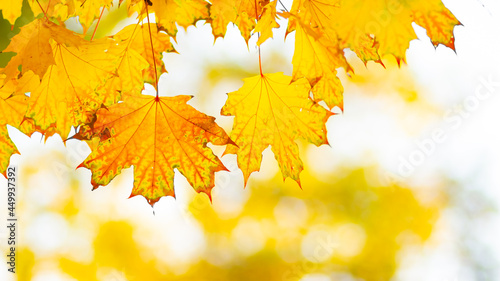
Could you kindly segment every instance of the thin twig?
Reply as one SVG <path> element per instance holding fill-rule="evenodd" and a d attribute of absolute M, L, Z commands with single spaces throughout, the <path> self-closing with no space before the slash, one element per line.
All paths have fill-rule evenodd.
<path fill-rule="evenodd" d="M 148 6 L 147 4 L 145 5 L 146 9 L 146 13 L 147 17 L 149 34 L 151 47 L 152 53 L 153 58 L 154 70 L 156 85 L 156 98 L 160 97 L 159 96 L 158 89 L 158 79 L 156 63 L 155 54 L 152 39 L 152 34 L 150 24 L 149 14 L 148 10 Z"/>

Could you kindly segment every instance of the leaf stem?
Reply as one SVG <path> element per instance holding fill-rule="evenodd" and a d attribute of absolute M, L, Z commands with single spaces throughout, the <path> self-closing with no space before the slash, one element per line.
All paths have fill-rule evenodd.
<path fill-rule="evenodd" d="M 44 16 L 48 21 L 48 17 L 45 10 L 43 8 L 38 0 L 36 0 L 36 1 L 44 15 Z M 47 8 L 48 10 L 48 7 Z"/>
<path fill-rule="evenodd" d="M 261 50 L 260 45 L 258 45 L 259 63 L 259 68 L 261 77 L 263 77 L 262 65 L 261 58 Z M 260 15 L 259 17 L 257 6 L 257 0 L 254 0 L 255 6 L 255 17 L 258 22 Z M 260 38 L 260 33 L 258 33 L 258 38 Z"/>
<path fill-rule="evenodd" d="M 289 12 L 285 5 L 283 4 L 281 0 L 278 0 L 278 1 L 286 12 Z"/>
<path fill-rule="evenodd" d="M 262 69 L 261 54 L 261 49 L 259 45 L 258 47 L 259 59 L 259 64 L 260 74 L 263 78 L 263 75 L 264 77 Z M 260 38 L 260 33 L 259 36 Z"/>
<path fill-rule="evenodd" d="M 93 32 L 92 36 L 90 40 L 91 41 L 93 40 L 98 27 L 100 22 L 103 15 L 103 13 L 105 9 L 105 7 L 102 7 L 102 11 L 101 11 L 100 15 L 96 24 L 96 26 Z"/>
<path fill-rule="evenodd" d="M 146 10 L 146 14 L 148 23 L 148 27 L 150 40 L 152 54 L 153 58 L 154 70 L 156 86 L 156 97 L 158 100 L 159 95 L 158 90 L 158 79 L 156 63 L 155 54 L 152 39 L 152 34 L 150 25 L 150 21 L 148 9 L 148 5 L 146 2 L 145 6 Z"/>

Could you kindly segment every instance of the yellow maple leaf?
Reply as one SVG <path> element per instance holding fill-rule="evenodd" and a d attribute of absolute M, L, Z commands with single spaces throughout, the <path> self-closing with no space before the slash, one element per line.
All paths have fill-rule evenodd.
<path fill-rule="evenodd" d="M 353 0 L 351 1 L 342 1 L 341 6 L 334 14 L 334 27 L 342 41 L 344 47 L 348 47 L 354 50 L 363 49 L 364 46 L 361 43 L 367 34 L 373 36 L 380 44 L 378 51 L 379 55 L 391 54 L 400 59 L 404 59 L 406 50 L 409 46 L 411 40 L 416 39 L 416 35 L 411 24 L 411 10 L 406 7 L 406 3 L 398 1 L 369 1 Z"/>
<path fill-rule="evenodd" d="M 336 62 L 332 68 L 343 67 L 348 71 L 352 73 L 352 70 L 345 60 L 343 53 L 343 49 L 347 47 L 351 48 L 365 63 L 370 60 L 380 62 L 380 58 L 373 38 L 368 34 L 358 31 L 356 38 L 355 43 L 346 44 L 344 41 L 340 41 L 339 37 L 344 35 L 338 32 L 337 27 L 336 14 L 341 12 L 341 0 L 300 0 L 294 1 L 290 13 L 281 13 L 290 20 L 287 28 L 287 34 L 295 30 L 298 24 L 301 24 L 304 32 L 301 38 L 306 38 L 310 41 L 321 37 L 321 43 L 317 47 L 324 45 L 330 49 L 334 48 L 338 49 L 330 54 L 330 59 Z M 353 20 L 357 19 L 358 11 L 353 8 L 350 11 Z M 301 47 L 297 45 L 301 42 L 296 43 L 296 50 Z M 347 12 L 347 9 L 342 12 Z"/>
<path fill-rule="evenodd" d="M 191 96 L 161 97 L 155 97 L 138 94 L 124 95 L 123 102 L 98 111 L 98 117 L 93 129 L 97 132 L 110 131 L 110 137 L 100 142 L 98 146 L 80 166 L 92 170 L 92 185 L 96 188 L 101 185 L 106 185 L 124 169 L 134 165 L 134 187 L 130 196 L 143 195 L 151 205 L 164 196 L 175 196 L 173 181 L 175 167 L 185 176 L 194 189 L 198 192 L 204 192 L 210 197 L 210 192 L 214 185 L 214 173 L 226 169 L 220 161 L 207 146 L 208 141 L 218 146 L 232 143 L 224 130 L 214 122 L 215 118 L 199 112 L 192 107 L 186 104 Z"/>
<path fill-rule="evenodd" d="M 267 4 L 264 8 L 262 15 L 257 23 L 255 27 L 254 33 L 260 32 L 260 36 L 257 42 L 259 46 L 265 41 L 270 38 L 272 38 L 273 34 L 272 29 L 280 27 L 276 20 L 276 7 L 277 1 L 274 1 Z"/>
<path fill-rule="evenodd" d="M 369 1 L 355 0 L 342 0 L 340 8 L 335 11 L 333 15 L 334 28 L 337 32 L 343 43 L 342 47 L 348 47 L 354 50 L 365 49 L 362 43 L 367 34 L 373 37 L 379 45 L 378 52 L 380 56 L 388 54 L 394 55 L 398 60 L 405 60 L 405 53 L 410 41 L 417 38 L 412 26 L 412 22 L 423 25 L 424 28 L 429 28 L 428 32 L 433 42 L 443 43 L 449 46 L 454 46 L 449 42 L 453 37 L 453 27 L 459 24 L 458 20 L 446 9 L 440 0 L 424 1 L 422 0 L 405 2 L 394 0 L 387 1 L 385 0 Z"/>
<path fill-rule="evenodd" d="M 210 17 L 209 21 L 212 27 L 212 31 L 215 38 L 224 37 L 227 29 L 227 25 L 232 22 L 237 25 L 243 37 L 247 43 L 251 36 L 251 32 L 254 28 L 257 20 L 262 12 L 262 6 L 258 4 L 261 0 L 213 0 L 210 9 Z"/>
<path fill-rule="evenodd" d="M 343 109 L 343 87 L 338 78 L 336 68 L 343 67 L 350 69 L 343 55 L 343 51 L 339 48 L 338 43 L 325 36 L 319 28 L 314 29 L 300 22 L 296 27 L 295 44 L 295 52 L 292 60 L 293 68 L 293 75 L 292 82 L 304 77 L 310 82 L 315 101 L 324 100 L 330 109 L 337 106 Z"/>
<path fill-rule="evenodd" d="M 29 0 L 31 8 L 35 16 L 42 14 L 46 15 L 49 18 L 54 18 L 61 22 L 63 22 L 72 17 L 78 17 L 78 21 L 81 25 L 83 29 L 83 33 L 86 33 L 89 27 L 91 26 L 95 19 L 99 17 L 104 8 L 108 8 L 113 4 L 113 0 Z"/>
<path fill-rule="evenodd" d="M 120 99 L 121 93 L 140 92 L 144 87 L 144 82 L 150 83 L 156 87 L 156 78 L 166 71 L 162 58 L 163 51 L 171 52 L 175 52 L 169 36 L 165 33 L 158 30 L 155 24 L 136 24 L 127 26 L 113 37 L 114 42 L 107 51 L 107 53 L 117 58 L 116 63 L 116 76 L 112 77 L 103 84 L 97 91 L 101 97 L 106 99 L 102 101 L 105 106 L 109 106 L 115 103 Z M 151 49 L 153 45 L 154 53 L 154 57 Z"/>
<path fill-rule="evenodd" d="M 3 79 L 0 89 L 0 172 L 4 174 L 8 166 L 11 155 L 18 152 L 16 147 L 9 137 L 6 126 L 9 125 L 21 129 L 21 125 L 26 111 L 27 110 L 28 98 L 24 93 L 30 88 L 36 87 L 39 83 L 38 77 L 31 72 L 28 72 L 19 79 L 11 79 L 7 81 Z M 26 130 L 21 130 L 29 134 Z"/>
<path fill-rule="evenodd" d="M 312 41 L 316 41 L 315 45 L 315 49 L 325 49 L 320 52 L 328 52 L 328 60 L 333 68 L 343 67 L 348 71 L 352 71 L 347 63 L 343 54 L 343 49 L 339 44 L 339 40 L 336 32 L 333 28 L 334 23 L 333 18 L 335 11 L 337 11 L 340 5 L 340 0 L 299 0 L 294 2 L 290 13 L 281 13 L 281 15 L 289 19 L 289 24 L 287 28 L 287 34 L 296 29 L 298 23 L 301 30 L 300 38 L 296 44 L 296 49 L 301 48 L 304 40 Z M 308 55 L 313 56 L 315 51 Z M 311 81 L 315 79 L 307 77 Z"/>
<path fill-rule="evenodd" d="M 327 29 L 332 25 L 333 15 L 340 6 L 340 0 L 297 0 L 293 2 L 292 7 L 290 13 L 297 16 L 304 22 L 311 25 L 313 27 L 318 27 L 322 29 Z M 287 28 L 287 33 L 289 33 L 295 29 L 296 19 L 292 18 L 289 23 L 289 25 Z"/>
<path fill-rule="evenodd" d="M 300 183 L 299 175 L 303 168 L 303 164 L 299 157 L 298 147 L 294 140 L 301 138 L 316 145 L 327 144 L 325 121 L 333 114 L 312 101 L 309 97 L 310 87 L 307 80 L 301 79 L 291 83 L 291 77 L 283 75 L 283 73 L 275 73 L 256 76 L 244 79 L 244 85 L 237 91 L 228 94 L 228 99 L 221 111 L 222 115 L 228 116 L 232 115 L 236 116 L 231 134 L 231 138 L 237 145 L 228 144 L 225 153 L 237 154 L 238 160 L 238 165 L 242 171 L 246 183 L 251 173 L 259 170 L 262 158 L 262 152 L 270 145 L 278 162 L 284 178 L 289 177 Z"/>
<path fill-rule="evenodd" d="M 113 0 L 76 0 L 74 5 L 75 9 L 74 15 L 70 16 L 78 16 L 79 23 L 83 26 L 83 31 L 85 34 L 90 26 L 91 26 L 95 19 L 99 17 L 103 9 L 108 8 L 113 4 Z"/>
<path fill-rule="evenodd" d="M 112 37 L 118 43 L 111 51 L 123 59 L 127 58 L 129 63 L 126 65 L 131 65 L 130 61 L 136 61 L 135 65 L 141 64 L 139 56 L 150 66 L 141 68 L 143 73 L 142 77 L 137 75 L 138 71 L 131 71 L 127 74 L 122 73 L 130 69 L 122 64 L 123 60 L 120 61 L 118 69 L 121 80 L 126 82 L 135 81 L 135 86 L 130 89 L 122 89 L 123 91 L 134 90 L 141 90 L 143 86 L 143 82 L 147 82 L 153 84 L 156 88 L 156 78 L 166 71 L 163 59 L 163 52 L 176 52 L 170 40 L 170 36 L 167 34 L 158 30 L 155 24 L 145 24 L 141 25 L 129 25 Z M 155 54 L 153 59 L 152 47 Z M 156 75 L 154 67 L 156 65 Z M 140 89 L 136 88 L 140 85 Z"/>
<path fill-rule="evenodd" d="M 13 52 L 17 54 L 11 59 L 3 71 L 7 75 L 7 79 L 15 77 L 19 72 L 18 67 L 22 66 L 21 74 L 30 70 L 41 77 L 45 74 L 49 66 L 55 64 L 54 56 L 50 42 L 54 41 L 60 44 L 78 46 L 84 43 L 83 39 L 64 27 L 57 25 L 46 19 L 42 18 L 34 21 L 22 27 L 20 33 L 13 37 L 10 43 L 4 52 Z"/>
<path fill-rule="evenodd" d="M 410 41 L 417 38 L 412 26 L 413 21 L 427 29 L 428 34 L 435 46 L 440 43 L 453 49 L 453 28 L 460 23 L 444 6 L 440 0 L 425 1 L 421 0 L 417 1 L 381 0 L 370 1 L 356 0 L 337 0 L 333 1 L 321 0 L 295 0 L 290 13 L 298 17 L 312 28 L 318 28 L 323 30 L 325 34 L 338 36 L 341 49 L 349 48 L 355 52 L 365 63 L 370 60 L 381 62 L 379 57 L 389 54 L 395 56 L 398 61 L 405 60 L 405 53 Z M 295 29 L 296 21 L 291 19 L 287 31 L 290 32 Z"/>
<path fill-rule="evenodd" d="M 64 22 L 69 18 L 75 15 L 75 6 L 77 5 L 76 0 L 27 0 L 33 12 L 35 17 L 40 16 L 38 15 L 45 14 L 49 18 L 55 18 L 60 22 Z"/>
<path fill-rule="evenodd" d="M 358 0 L 348 1 L 338 0 L 334 1 L 318 0 L 299 0 L 294 2 L 290 13 L 280 13 L 284 17 L 289 18 L 287 33 L 295 30 L 295 51 L 293 59 L 293 80 L 305 77 L 310 82 L 315 101 L 324 100 L 330 108 L 337 106 L 343 109 L 342 86 L 336 75 L 336 68 L 343 67 L 349 72 L 353 72 L 345 59 L 343 48 L 351 48 L 365 63 L 370 60 L 382 63 L 379 55 L 392 54 L 398 61 L 405 60 L 404 55 L 410 41 L 416 37 L 411 24 L 413 20 L 427 28 L 430 37 L 434 44 L 442 43 L 453 48 L 453 28 L 458 22 L 439 0 L 429 1 L 414 1 L 410 3 L 401 3 L 395 0 L 387 1 L 362 1 Z"/>
<path fill-rule="evenodd" d="M 176 24 L 187 29 L 187 27 L 193 25 L 199 20 L 205 20 L 209 18 L 209 3 L 203 0 L 153 0 L 149 1 L 137 0 L 130 0 L 127 6 L 130 14 L 138 12 L 141 18 L 146 17 L 146 12 L 155 12 L 156 22 L 160 30 L 164 30 L 171 36 L 175 38 L 178 30 L 177 29 Z M 145 6 L 147 2 L 148 7 Z"/>
<path fill-rule="evenodd" d="M 0 10 L 2 11 L 2 15 L 4 19 L 8 20 L 11 24 L 12 25 L 14 25 L 17 18 L 21 16 L 22 2 L 23 1 L 18 0 L 16 1 L 0 1 Z"/>
<path fill-rule="evenodd" d="M 115 75 L 116 64 L 114 63 L 115 57 L 105 51 L 114 42 L 106 38 L 83 44 L 78 47 L 67 46 L 56 42 L 51 43 L 55 64 L 50 66 L 42 79 L 40 86 L 31 90 L 28 109 L 26 116 L 34 120 L 36 126 L 43 132 L 51 128 L 63 138 L 67 137 L 72 126 L 76 126 L 89 122 L 96 110 L 100 108 L 104 100 L 112 97 L 104 97 L 97 94 L 95 90 L 99 88 L 108 79 Z"/>
<path fill-rule="evenodd" d="M 336 68 L 343 67 L 348 71 L 352 71 L 345 58 L 343 50 L 340 46 L 335 30 L 332 29 L 333 21 L 332 17 L 335 11 L 340 6 L 339 1 L 309 0 L 299 0 L 294 2 L 290 13 L 283 13 L 282 15 L 289 18 L 288 33 L 296 29 L 295 40 L 295 49 L 294 56 L 292 60 L 293 68 L 293 81 L 300 78 L 304 77 L 309 81 L 312 88 L 313 96 L 316 101 L 324 100 L 327 105 L 330 109 L 336 106 L 343 110 L 343 88 L 337 76 Z"/>

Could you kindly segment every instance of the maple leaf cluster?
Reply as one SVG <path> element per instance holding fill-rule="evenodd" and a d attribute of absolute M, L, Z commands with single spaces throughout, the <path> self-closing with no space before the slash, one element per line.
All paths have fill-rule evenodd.
<path fill-rule="evenodd" d="M 425 28 L 434 45 L 442 44 L 454 49 L 453 27 L 460 23 L 439 0 L 424 1 L 378 0 L 294 0 L 289 11 L 277 0 L 120 0 L 118 5 L 125 5 L 131 17 L 136 17 L 138 23 L 127 26 L 115 34 L 98 39 L 89 39 L 66 28 L 63 22 L 75 17 L 85 32 L 97 21 L 96 29 L 104 10 L 112 8 L 113 0 L 27 0 L 36 19 L 22 27 L 3 52 L 14 54 L 6 66 L 0 69 L 0 171 L 5 174 L 11 154 L 18 152 L 7 131 L 7 124 L 29 135 L 38 131 L 47 138 L 57 133 L 64 139 L 86 140 L 93 151 L 80 166 L 91 169 L 93 188 L 107 184 L 125 168 L 134 165 L 134 185 L 131 196 L 143 195 L 151 205 L 164 196 L 175 196 L 173 182 L 174 168 L 184 175 L 195 190 L 209 195 L 214 185 L 214 172 L 228 170 L 206 144 L 227 145 L 224 154 L 235 154 L 246 183 L 251 174 L 260 168 L 263 150 L 270 146 L 278 162 L 284 178 L 289 177 L 300 183 L 299 174 L 304 169 L 295 140 L 302 139 L 319 146 L 328 143 L 325 124 L 335 107 L 343 108 L 343 89 L 336 71 L 340 68 L 353 72 L 343 53 L 347 47 L 355 52 L 363 62 L 373 61 L 382 63 L 381 56 L 391 54 L 400 62 L 405 60 L 405 52 L 411 40 L 417 38 L 412 26 L 413 22 Z M 244 79 L 244 86 L 230 94 L 220 114 L 235 117 L 230 136 L 215 123 L 215 118 L 204 114 L 187 104 L 191 96 L 161 97 L 141 94 L 146 82 L 157 87 L 159 76 L 166 72 L 162 56 L 163 52 L 176 52 L 172 44 L 179 27 L 186 28 L 201 20 L 211 25 L 214 38 L 224 37 L 229 24 L 236 25 L 247 43 L 258 32 L 258 47 L 273 36 L 273 29 L 279 28 L 278 18 L 288 19 L 287 33 L 295 33 L 295 52 L 292 60 L 293 72 L 290 77 L 282 73 L 266 74 L 262 72 L 256 76 Z M 23 1 L 13 0 L 0 2 L 1 15 L 13 25 L 20 15 Z M 78 132 L 70 137 L 71 128 L 76 128 Z M 153 13 L 154 23 L 149 18 Z"/>

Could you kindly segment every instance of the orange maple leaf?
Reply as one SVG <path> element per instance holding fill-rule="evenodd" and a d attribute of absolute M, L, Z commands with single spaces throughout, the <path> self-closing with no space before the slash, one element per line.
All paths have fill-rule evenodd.
<path fill-rule="evenodd" d="M 413 18 L 417 24 L 426 29 L 427 33 L 435 47 L 442 44 L 452 49 L 455 49 L 453 32 L 454 26 L 461 24 L 450 11 L 439 1 L 427 1 L 424 6 L 422 3 L 413 9 Z"/>
<path fill-rule="evenodd" d="M 299 173 L 304 169 L 295 140 L 301 138 L 316 145 L 327 144 L 325 121 L 333 114 L 312 101 L 309 97 L 310 87 L 307 80 L 301 79 L 291 83 L 291 77 L 278 73 L 266 74 L 244 79 L 244 85 L 237 91 L 228 94 L 228 99 L 221 111 L 222 115 L 228 116 L 232 115 L 236 116 L 231 134 L 231 138 L 237 145 L 228 144 L 225 153 L 237 154 L 239 166 L 243 173 L 246 184 L 251 173 L 260 169 L 263 150 L 270 145 L 278 162 L 284 178 L 289 177 L 300 183 Z"/>
<path fill-rule="evenodd" d="M 214 173 L 223 170 L 227 170 L 219 159 L 207 146 L 208 142 L 218 145 L 224 145 L 232 142 L 222 128 L 214 122 L 215 118 L 199 112 L 192 107 L 186 104 L 191 96 L 157 97 L 138 94 L 124 95 L 123 102 L 98 111 L 98 118 L 94 125 L 95 132 L 100 133 L 108 130 L 110 137 L 102 140 L 89 156 L 80 166 L 92 170 L 92 185 L 96 188 L 102 185 L 106 185 L 124 169 L 134 165 L 134 186 L 130 197 L 142 194 L 152 206 L 163 196 L 175 196 L 173 180 L 175 167 L 185 176 L 194 189 L 198 192 L 204 192 L 211 198 L 210 192 L 214 185 Z"/>

